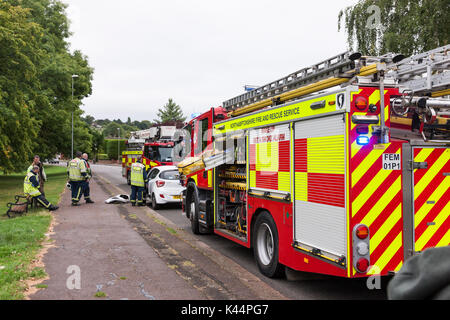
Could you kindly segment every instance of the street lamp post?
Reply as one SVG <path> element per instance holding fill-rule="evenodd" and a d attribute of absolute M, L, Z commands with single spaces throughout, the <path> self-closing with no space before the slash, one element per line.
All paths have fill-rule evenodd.
<path fill-rule="evenodd" d="M 120 163 L 120 128 L 117 128 L 118 132 L 118 157 L 117 162 Z"/>
<path fill-rule="evenodd" d="M 72 121 L 71 139 L 71 159 L 73 159 L 74 151 L 73 153 L 74 147 L 74 112 L 72 108 L 72 114 L 71 113 L 72 118 L 71 123 Z M 74 97 L 74 78 L 78 78 L 80 76 L 73 74 L 72 77 L 72 103 L 73 104 Z"/>

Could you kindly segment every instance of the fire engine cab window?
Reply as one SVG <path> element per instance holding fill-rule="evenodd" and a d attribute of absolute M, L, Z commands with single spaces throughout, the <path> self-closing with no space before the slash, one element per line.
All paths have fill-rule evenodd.
<path fill-rule="evenodd" d="M 173 148 L 169 147 L 165 148 L 161 147 L 153 147 L 153 155 L 152 159 L 161 162 L 171 162 L 172 160 L 172 156 Z"/>
<path fill-rule="evenodd" d="M 209 118 L 207 118 L 201 121 L 202 131 L 202 151 L 204 151 L 206 149 L 208 141 L 208 136 L 207 138 L 208 130 L 208 122 Z"/>
<path fill-rule="evenodd" d="M 149 160 L 150 158 L 150 150 L 149 146 L 145 146 L 144 149 L 144 157 L 148 158 Z"/>
<path fill-rule="evenodd" d="M 210 119 L 206 118 L 197 123 L 198 125 L 198 129 L 197 133 L 196 140 L 195 154 L 197 155 L 204 151 L 206 149 L 207 145 L 208 120 Z"/>

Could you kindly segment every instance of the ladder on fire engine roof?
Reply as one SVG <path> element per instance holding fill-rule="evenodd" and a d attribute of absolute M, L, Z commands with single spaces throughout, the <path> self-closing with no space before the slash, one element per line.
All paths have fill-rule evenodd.
<path fill-rule="evenodd" d="M 397 80 L 399 85 L 411 91 L 416 92 L 426 90 L 435 92 L 438 87 L 440 95 L 447 94 L 450 76 L 448 72 L 440 72 L 448 68 L 448 53 L 450 45 L 448 45 L 402 60 L 401 56 L 391 53 L 378 57 L 363 57 L 358 53 L 345 52 L 307 68 L 302 69 L 285 77 L 261 87 L 228 100 L 223 103 L 223 107 L 228 111 L 231 116 L 237 116 L 309 94 L 340 85 L 353 80 L 355 76 L 365 77 L 386 69 L 396 70 L 388 75 Z M 428 71 L 428 77 L 418 78 Z"/>
<path fill-rule="evenodd" d="M 355 68 L 355 60 L 362 56 L 358 53 L 345 52 L 307 68 L 302 69 L 276 81 L 270 83 L 224 102 L 223 107 L 233 115 L 237 115 L 252 111 L 252 110 L 245 111 L 241 110 L 246 106 L 256 104 L 261 101 L 268 100 L 268 104 L 260 107 L 264 107 L 272 104 L 270 99 L 280 94 L 289 92 L 296 89 L 321 80 L 338 76 L 350 71 Z"/>
<path fill-rule="evenodd" d="M 414 94 L 429 95 L 436 97 L 450 94 L 450 45 L 446 45 L 429 51 L 412 56 L 403 60 L 396 64 L 388 74 L 389 77 L 393 77 L 399 85 L 401 90 L 407 90 Z"/>

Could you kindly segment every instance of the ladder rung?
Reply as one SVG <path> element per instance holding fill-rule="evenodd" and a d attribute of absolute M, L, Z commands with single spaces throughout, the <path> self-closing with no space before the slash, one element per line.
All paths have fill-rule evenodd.
<path fill-rule="evenodd" d="M 300 87 L 325 79 L 331 76 L 337 76 L 355 68 L 354 61 L 350 59 L 352 53 L 348 52 L 344 53 L 340 54 L 309 67 L 305 68 L 258 88 L 228 100 L 223 103 L 223 107 L 229 111 L 266 99 L 273 97 L 281 93 L 293 90 Z"/>

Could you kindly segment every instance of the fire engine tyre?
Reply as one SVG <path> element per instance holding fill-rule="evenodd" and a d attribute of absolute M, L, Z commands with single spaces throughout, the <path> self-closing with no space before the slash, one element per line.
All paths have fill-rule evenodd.
<path fill-rule="evenodd" d="M 261 273 L 270 278 L 279 278 L 284 276 L 285 266 L 279 263 L 279 239 L 277 229 L 274 221 L 269 212 L 265 211 L 258 216 L 254 227 L 255 233 L 253 239 L 253 249 L 256 262 Z"/>
<path fill-rule="evenodd" d="M 195 184 L 191 183 L 189 183 L 187 188 L 188 192 L 186 202 L 186 210 L 189 210 L 189 216 L 191 223 L 191 229 L 193 233 L 197 235 L 201 234 L 200 229 L 199 220 L 198 222 L 199 208 L 199 200 L 198 195 Z"/>

